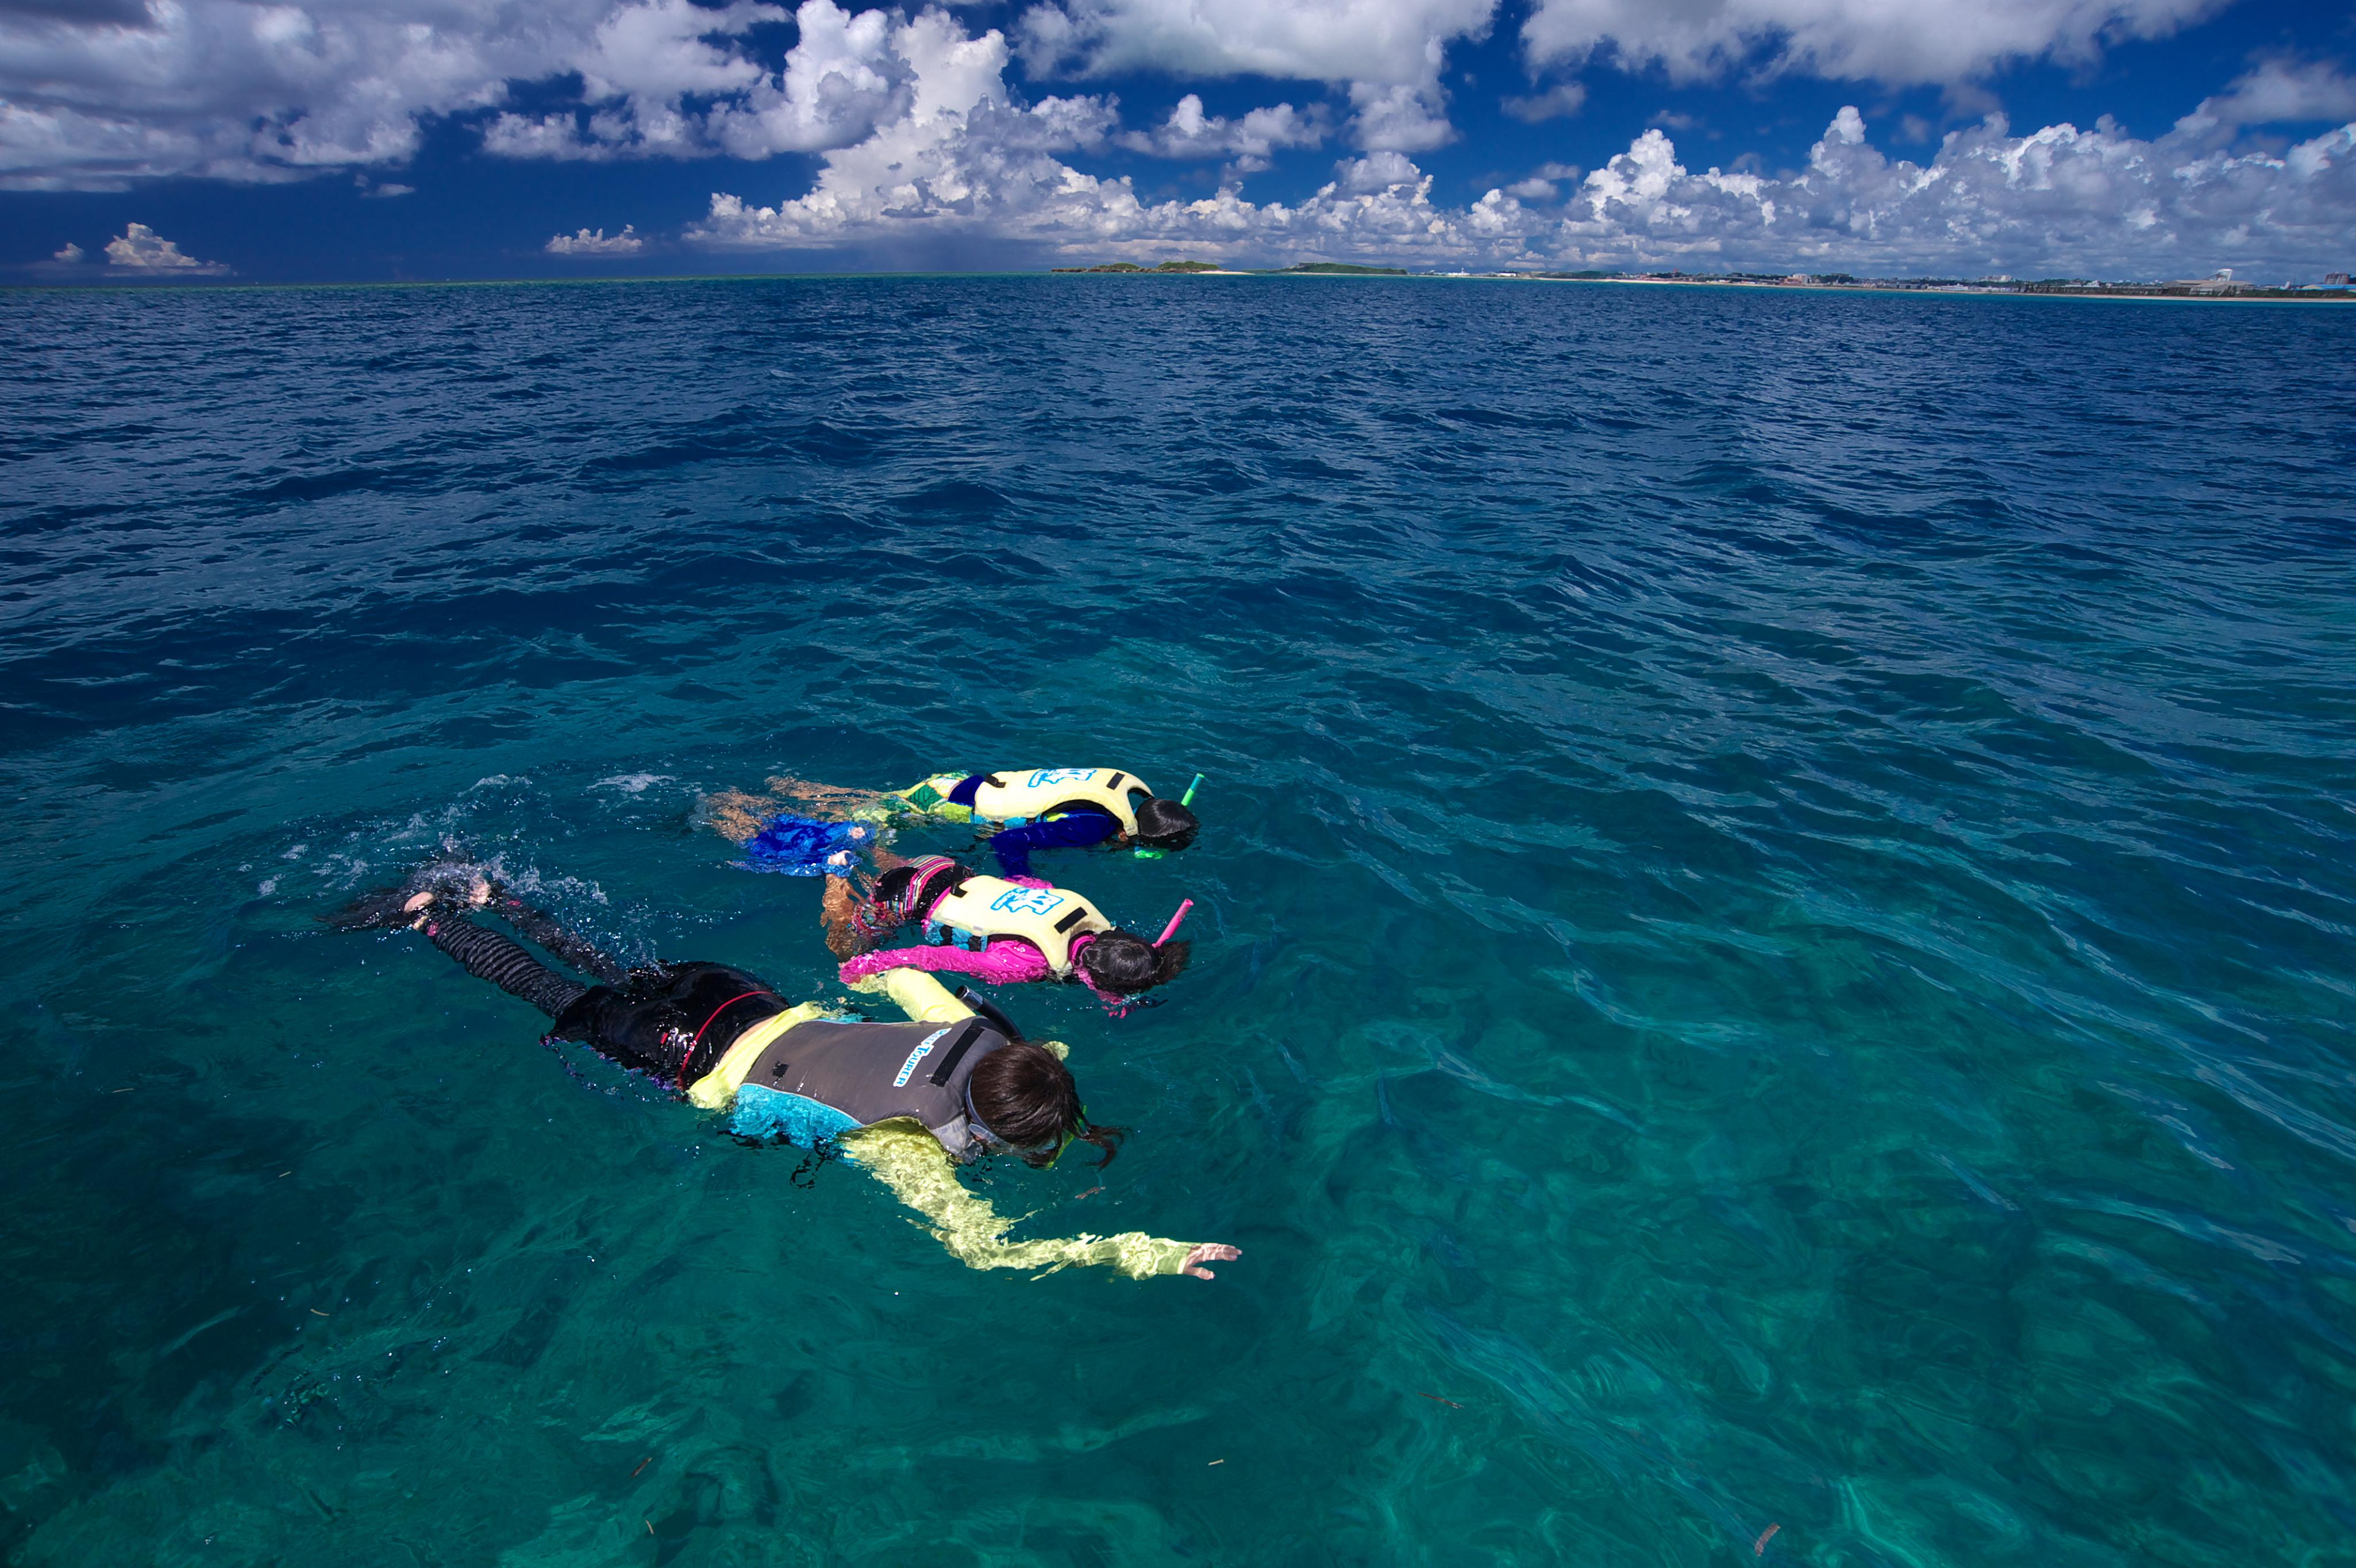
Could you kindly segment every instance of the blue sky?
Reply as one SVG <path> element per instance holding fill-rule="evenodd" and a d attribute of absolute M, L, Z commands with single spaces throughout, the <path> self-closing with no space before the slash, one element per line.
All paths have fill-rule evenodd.
<path fill-rule="evenodd" d="M 0 269 L 21 281 L 371 279 L 1026 266 L 1196 256 L 1256 266 L 1333 259 L 1429 268 L 1732 268 L 1906 275 L 2243 276 L 2308 281 L 2356 265 L 2356 6 L 2192 0 L 1037 0 L 925 10 L 639 0 L 0 0 Z"/>

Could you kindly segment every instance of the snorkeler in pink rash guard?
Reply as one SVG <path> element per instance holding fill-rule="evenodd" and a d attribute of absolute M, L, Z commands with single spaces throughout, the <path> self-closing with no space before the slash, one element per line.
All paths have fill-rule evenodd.
<path fill-rule="evenodd" d="M 1189 944 L 1167 939 L 1157 944 L 1115 927 L 1088 900 L 1033 878 L 1007 879 L 974 874 L 947 857 L 934 855 L 905 862 L 879 848 L 875 856 L 882 873 L 863 900 L 856 895 L 846 877 L 829 876 L 822 913 L 830 949 L 842 960 L 841 978 L 853 983 L 897 967 L 963 973 L 993 984 L 1023 984 L 1054 980 L 1084 982 L 1107 1004 L 1117 1006 L 1174 977 L 1187 965 Z M 908 924 L 921 928 L 926 944 L 873 951 L 885 934 Z"/>

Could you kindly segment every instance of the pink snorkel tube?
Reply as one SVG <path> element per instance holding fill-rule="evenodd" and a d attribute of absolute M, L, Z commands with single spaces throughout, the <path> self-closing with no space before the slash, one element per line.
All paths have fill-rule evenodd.
<path fill-rule="evenodd" d="M 1169 943 L 1179 930 L 1187 914 L 1194 905 L 1194 901 L 1189 898 L 1183 901 L 1162 933 L 1153 945 L 1158 948 Z"/>

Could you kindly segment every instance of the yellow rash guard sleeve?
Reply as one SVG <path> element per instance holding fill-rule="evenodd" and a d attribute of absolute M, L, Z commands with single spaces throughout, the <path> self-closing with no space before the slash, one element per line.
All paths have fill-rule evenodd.
<path fill-rule="evenodd" d="M 949 994 L 949 988 L 921 970 L 885 970 L 882 973 L 851 982 L 851 988 L 874 996 L 878 990 L 919 1024 L 953 1024 L 963 1017 L 973 1017 L 973 1009 Z M 1062 1040 L 1039 1040 L 1039 1044 L 1054 1051 L 1058 1061 L 1071 1061 L 1073 1050 Z"/>
<path fill-rule="evenodd" d="M 1021 1221 L 999 1216 L 988 1200 L 964 1189 L 940 1144 L 921 1127 L 902 1120 L 847 1133 L 841 1141 L 847 1156 L 882 1179 L 905 1205 L 916 1211 L 952 1254 L 971 1268 L 1033 1268 L 1050 1273 L 1073 1265 L 1104 1265 L 1135 1279 L 1179 1273 L 1193 1244 L 1136 1233 L 1010 1242 L 1004 1234 Z"/>
<path fill-rule="evenodd" d="M 909 968 L 895 968 L 851 983 L 851 989 L 872 994 L 881 990 L 913 1021 L 951 1023 L 971 1016 L 973 1010 L 958 1000 L 928 972 Z"/>
<path fill-rule="evenodd" d="M 896 967 L 848 983 L 850 989 L 867 994 L 884 993 L 914 1021 L 953 1022 L 972 1015 L 972 1011 L 927 972 Z M 1060 1060 L 1068 1060 L 1069 1049 L 1065 1042 L 1051 1040 L 1038 1042 Z"/>

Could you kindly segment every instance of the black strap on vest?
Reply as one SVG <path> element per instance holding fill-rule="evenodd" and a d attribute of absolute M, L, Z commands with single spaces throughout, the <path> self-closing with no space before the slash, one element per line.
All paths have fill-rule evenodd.
<path fill-rule="evenodd" d="M 1085 909 L 1076 907 L 1053 927 L 1059 933 L 1067 932 L 1078 922 L 1085 918 L 1087 912 Z"/>
<path fill-rule="evenodd" d="M 1120 789 L 1126 775 L 1117 771 L 1107 784 L 1107 791 L 1118 793 Z"/>
<path fill-rule="evenodd" d="M 977 1038 L 987 1027 L 980 1018 L 969 1019 L 929 1076 L 929 1080 L 935 1087 L 944 1086 L 963 1057 L 969 1051 Z"/>

